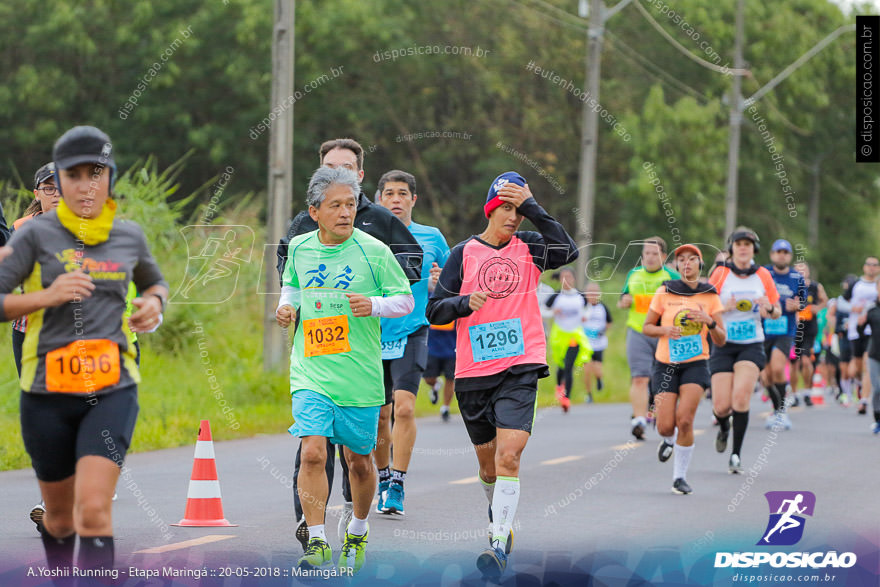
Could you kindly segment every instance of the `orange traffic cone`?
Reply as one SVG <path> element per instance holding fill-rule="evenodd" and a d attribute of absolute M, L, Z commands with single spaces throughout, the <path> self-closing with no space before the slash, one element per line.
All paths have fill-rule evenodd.
<path fill-rule="evenodd" d="M 219 482 L 216 468 L 212 437 L 208 420 L 201 420 L 199 434 L 196 444 L 193 467 L 187 495 L 187 501 L 184 518 L 174 526 L 202 527 L 237 526 L 228 522 L 224 517 Z"/>
<path fill-rule="evenodd" d="M 812 388 L 810 393 L 811 399 L 814 405 L 824 405 L 824 395 L 826 383 L 822 375 L 817 372 L 813 376 Z"/>

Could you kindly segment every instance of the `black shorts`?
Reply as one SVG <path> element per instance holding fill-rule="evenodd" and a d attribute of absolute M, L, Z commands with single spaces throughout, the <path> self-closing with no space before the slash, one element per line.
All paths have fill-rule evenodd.
<path fill-rule="evenodd" d="M 482 390 L 456 391 L 456 397 L 461 414 L 471 441 L 475 445 L 485 444 L 496 438 L 496 428 L 522 430 L 531 434 L 537 403 L 537 387 L 540 370 L 534 370 L 518 374 L 508 374 L 494 387 Z"/>
<path fill-rule="evenodd" d="M 800 338 L 795 340 L 796 355 L 798 358 L 802 357 L 806 357 L 813 360 L 813 347 L 815 343 L 816 333 L 804 333 Z"/>
<path fill-rule="evenodd" d="M 427 379 L 432 378 L 436 378 L 442 375 L 449 381 L 454 380 L 455 369 L 456 361 L 455 357 L 443 358 L 432 355 L 428 355 L 427 361 L 427 365 L 422 376 Z"/>
<path fill-rule="evenodd" d="M 762 342 L 748 343 L 745 344 L 729 342 L 722 346 L 714 346 L 709 361 L 709 367 L 711 374 L 729 372 L 733 372 L 735 363 L 741 361 L 748 361 L 754 363 L 759 369 L 763 369 L 766 364 L 766 357 Z"/>
<path fill-rule="evenodd" d="M 678 394 L 681 385 L 690 384 L 699 384 L 704 390 L 710 387 L 710 377 L 707 359 L 682 363 L 671 364 L 656 362 L 652 376 L 652 389 L 655 394 L 664 393 L 673 393 Z"/>
<path fill-rule="evenodd" d="M 852 358 L 858 359 L 862 359 L 864 355 L 867 351 L 869 346 L 870 336 L 866 335 L 860 335 L 857 339 L 849 341 L 850 343 L 852 354 Z"/>
<path fill-rule="evenodd" d="M 97 396 L 74 396 L 58 394 L 38 394 L 22 392 L 20 400 L 20 415 L 23 440 L 38 479 L 45 482 L 61 481 L 74 474 L 77 461 L 84 456 L 102 456 L 111 460 L 121 467 L 131 440 L 139 408 L 137 398 L 137 385 L 132 385 Z"/>
<path fill-rule="evenodd" d="M 404 354 L 400 358 L 383 360 L 385 392 L 385 406 L 393 401 L 393 391 L 398 390 L 404 390 L 417 395 L 423 373 L 426 367 L 427 359 L 427 340 L 428 326 L 424 326 L 408 336 Z"/>
<path fill-rule="evenodd" d="M 770 360 L 773 348 L 779 349 L 783 354 L 787 360 L 789 359 L 791 350 L 794 344 L 793 338 L 789 336 L 774 336 L 776 337 L 765 339 L 763 345 L 766 358 Z"/>
<path fill-rule="evenodd" d="M 602 363 L 603 361 L 603 357 L 604 349 L 602 350 L 594 350 L 592 354 L 591 361 L 594 362 Z"/>
<path fill-rule="evenodd" d="M 843 332 L 838 332 L 837 335 L 840 355 L 839 358 L 840 362 L 847 363 L 852 359 L 852 348 L 845 331 Z"/>

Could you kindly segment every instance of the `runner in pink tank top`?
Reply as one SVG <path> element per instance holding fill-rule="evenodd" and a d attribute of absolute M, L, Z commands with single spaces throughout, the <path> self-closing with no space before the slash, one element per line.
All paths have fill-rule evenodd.
<path fill-rule="evenodd" d="M 455 391 L 461 413 L 479 462 L 479 477 L 490 504 L 489 515 L 492 524 L 491 547 L 479 556 L 476 564 L 486 578 L 498 579 L 504 571 L 512 544 L 512 527 L 519 496 L 519 459 L 531 432 L 535 412 L 538 379 L 549 375 L 546 359 L 546 344 L 536 290 L 542 271 L 560 267 L 576 259 L 578 255 L 575 243 L 562 226 L 535 201 L 524 178 L 514 172 L 506 172 L 491 183 L 484 211 L 489 221 L 485 231 L 460 243 L 452 250 L 427 307 L 427 317 L 432 324 L 444 324 L 456 320 L 457 345 Z M 517 231 L 524 217 L 533 223 L 539 232 Z"/>

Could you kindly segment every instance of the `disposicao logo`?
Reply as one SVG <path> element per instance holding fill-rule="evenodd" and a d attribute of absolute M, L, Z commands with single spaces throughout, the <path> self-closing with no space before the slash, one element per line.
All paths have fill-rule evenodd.
<path fill-rule="evenodd" d="M 770 510 L 769 520 L 762 538 L 758 541 L 757 545 L 789 546 L 796 544 L 802 538 L 806 519 L 802 515 L 813 517 L 816 499 L 812 492 L 806 491 L 772 491 L 765 494 Z"/>
<path fill-rule="evenodd" d="M 804 516 L 813 516 L 816 502 L 816 496 L 810 491 L 772 491 L 765 493 L 770 512 L 768 522 L 760 540 L 756 544 L 760 546 L 790 546 L 799 542 L 803 535 L 806 520 Z M 740 568 L 758 567 L 763 564 L 768 564 L 772 567 L 801 568 L 850 568 L 856 564 L 857 556 L 851 552 L 820 552 L 716 552 L 714 567 L 719 568 L 729 567 Z"/>

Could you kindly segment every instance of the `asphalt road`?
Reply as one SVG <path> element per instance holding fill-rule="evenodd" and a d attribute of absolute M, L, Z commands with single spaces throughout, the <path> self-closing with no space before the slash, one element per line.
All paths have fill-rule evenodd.
<path fill-rule="evenodd" d="M 541 410 L 521 463 L 521 494 L 515 530 L 515 545 L 506 582 L 512 584 L 585 583 L 588 571 L 595 585 L 674 584 L 727 584 L 738 569 L 711 569 L 717 551 L 753 551 L 768 521 L 767 491 L 813 491 L 817 506 L 796 549 L 854 551 L 860 563 L 830 583 L 843 585 L 878 584 L 880 540 L 880 437 L 870 433 L 870 418 L 835 404 L 792 409 L 793 430 L 775 433 L 762 426 L 770 408 L 755 395 L 743 453 L 744 476 L 727 474 L 727 456 L 715 453 L 710 404 L 703 402 L 697 414 L 696 447 L 688 476 L 695 493 L 684 497 L 671 492 L 672 462 L 658 463 L 656 452 L 659 439 L 652 429 L 646 442 L 635 442 L 629 434 L 629 408 L 625 405 L 577 405 L 566 415 L 558 407 Z M 130 455 L 126 463 L 130 476 L 120 482 L 113 513 L 118 567 L 155 570 L 166 564 L 208 573 L 207 580 L 176 579 L 184 584 L 260 585 L 303 581 L 286 577 L 302 550 L 292 534 L 295 525 L 290 487 L 296 440 L 284 432 L 251 439 L 214 443 L 225 517 L 238 526 L 225 528 L 185 528 L 169 526 L 183 517 L 194 449 L 189 447 Z M 435 417 L 420 420 L 417 444 L 406 482 L 406 517 L 371 514 L 367 565 L 358 582 L 384 584 L 473 582 L 477 576 L 473 562 L 487 544 L 487 502 L 476 479 L 476 460 L 459 416 L 446 423 Z M 27 574 L 45 563 L 40 540 L 27 514 L 39 495 L 32 470 L 0 473 L 0 504 L 4 530 L 0 536 L 0 585 L 41 582 Z M 336 529 L 341 500 L 337 477 L 327 524 L 334 555 L 339 551 Z M 112 585 L 169 585 L 170 578 L 131 577 L 126 570 Z"/>

